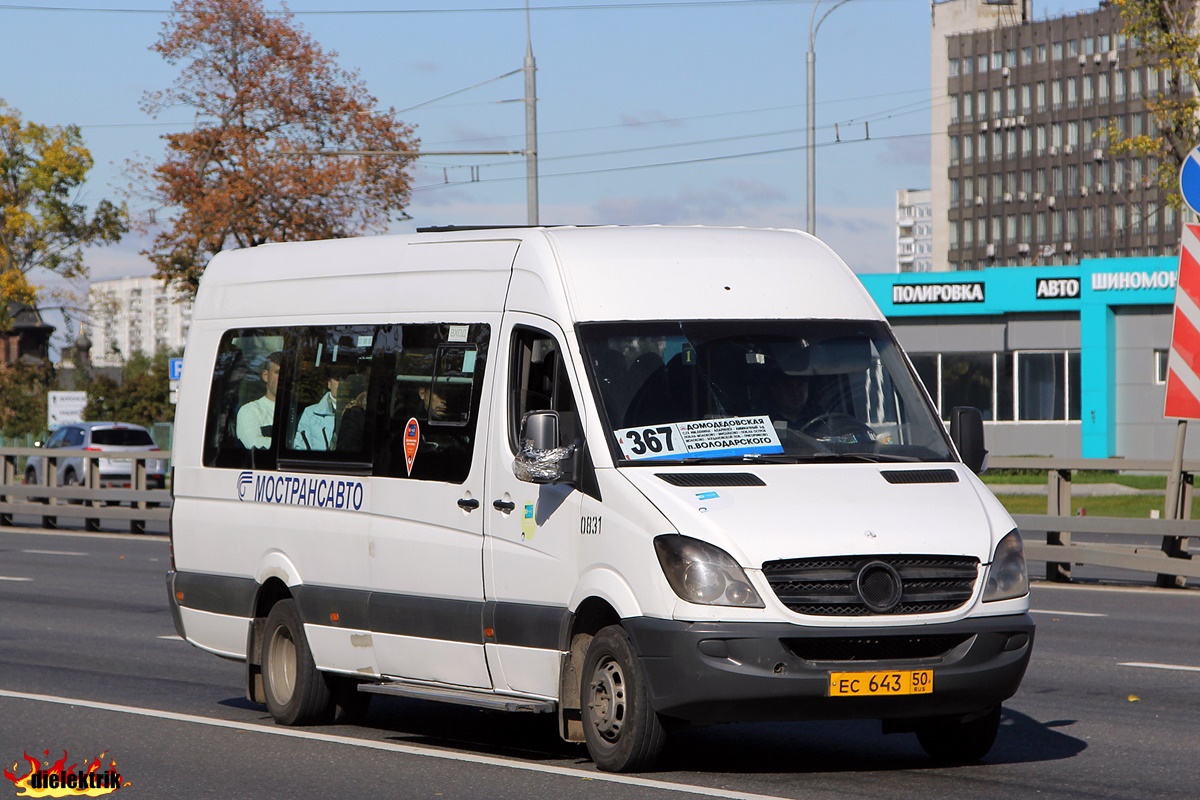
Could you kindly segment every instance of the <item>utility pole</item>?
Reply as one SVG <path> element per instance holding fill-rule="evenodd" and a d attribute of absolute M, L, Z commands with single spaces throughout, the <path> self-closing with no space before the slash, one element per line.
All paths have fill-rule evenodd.
<path fill-rule="evenodd" d="M 519 155 L 524 155 L 526 159 L 527 185 L 527 225 L 539 226 L 536 96 L 536 65 L 532 50 L 529 2 L 526 0 L 527 46 L 523 69 L 525 80 L 525 92 L 523 101 L 525 105 L 526 139 L 525 150 L 438 151 L 415 151 L 333 150 L 274 152 L 279 157 L 332 156 L 417 158 L 423 156 Z M 473 168 L 472 180 L 478 180 L 477 168 Z M 518 70 L 514 70 L 499 77 L 509 77 Z"/>
<path fill-rule="evenodd" d="M 526 0 L 527 46 L 524 65 L 525 82 L 526 132 L 526 146 L 525 150 L 527 178 L 527 219 L 529 227 L 539 225 L 536 99 L 536 67 L 532 49 L 529 1 Z"/>
<path fill-rule="evenodd" d="M 811 14 L 806 59 L 806 126 L 806 166 L 807 232 L 814 235 L 816 231 L 815 130 L 815 39 L 821 25 L 830 14 L 849 0 L 838 0 L 818 20 L 816 16 L 821 0 L 814 0 Z"/>

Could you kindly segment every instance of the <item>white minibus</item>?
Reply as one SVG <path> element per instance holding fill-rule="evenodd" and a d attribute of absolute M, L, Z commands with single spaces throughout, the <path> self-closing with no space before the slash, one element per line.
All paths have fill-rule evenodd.
<path fill-rule="evenodd" d="M 220 253 L 207 267 L 196 297 L 179 392 L 173 451 L 172 564 L 166 579 L 177 632 L 200 649 L 246 663 L 247 694 L 284 726 L 358 720 L 375 693 L 551 716 L 565 740 L 583 743 L 601 770 L 650 769 L 675 723 L 879 718 L 886 732 L 914 732 L 928 755 L 950 763 L 978 760 L 993 747 L 1004 701 L 1018 691 L 1035 636 L 1021 538 L 1012 519 L 976 477 L 986 461 L 980 411 L 934 408 L 883 316 L 849 268 L 822 242 L 800 231 L 647 226 L 437 230 L 415 234 L 264 246 Z"/>

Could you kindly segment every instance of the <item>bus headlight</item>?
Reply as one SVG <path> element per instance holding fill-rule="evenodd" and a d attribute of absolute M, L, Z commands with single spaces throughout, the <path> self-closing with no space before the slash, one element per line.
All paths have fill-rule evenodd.
<path fill-rule="evenodd" d="M 1023 551 L 1022 540 L 1018 530 L 1013 530 L 1003 538 L 997 547 L 989 569 L 988 578 L 983 597 L 984 603 L 1015 598 L 1028 594 L 1029 590 L 1028 574 Z"/>
<path fill-rule="evenodd" d="M 735 606 L 763 608 L 764 604 L 750 583 L 744 571 L 733 558 L 719 548 L 689 537 L 676 534 L 668 534 L 657 537 L 654 542 L 657 555 L 668 582 L 679 597 L 689 602 L 708 605 Z"/>

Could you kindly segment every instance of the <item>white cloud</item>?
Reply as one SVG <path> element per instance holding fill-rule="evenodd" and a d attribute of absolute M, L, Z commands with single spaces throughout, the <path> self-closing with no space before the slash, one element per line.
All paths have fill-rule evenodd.
<path fill-rule="evenodd" d="M 655 111 L 626 112 L 619 115 L 621 125 L 634 127 L 651 124 L 674 128 L 683 126 L 681 121 L 667 116 L 661 112 Z"/>
<path fill-rule="evenodd" d="M 102 247 L 90 248 L 85 255 L 85 262 L 88 267 L 91 281 L 106 280 L 127 277 L 139 277 L 152 274 L 154 270 L 153 264 L 139 252 L 148 246 L 148 239 L 129 233 L 119 244 Z"/>
<path fill-rule="evenodd" d="M 770 185 L 751 180 L 731 179 L 710 188 L 684 187 L 674 194 L 626 196 L 612 195 L 583 204 L 543 204 L 538 212 L 541 224 L 623 224 L 712 225 L 804 229 L 807 220 L 801 205 L 790 203 L 786 193 Z M 840 206 L 818 208 L 817 232 L 857 273 L 893 271 L 894 267 L 895 235 L 894 210 L 877 208 Z M 396 232 L 409 232 L 429 225 L 524 225 L 527 218 L 525 203 L 481 203 L 471 200 L 471 190 L 449 189 L 418 193 L 408 211 L 414 220 L 395 226 Z"/>
<path fill-rule="evenodd" d="M 895 271 L 895 212 L 891 209 L 882 209 L 871 207 L 837 207 L 833 208 L 817 208 L 817 235 L 829 244 L 856 273 Z"/>
<path fill-rule="evenodd" d="M 672 195 L 645 195 L 603 198 L 594 203 L 590 215 L 592 222 L 620 224 L 694 224 L 762 226 L 795 226 L 800 219 L 788 220 L 794 213 L 789 206 L 780 204 L 788 199 L 786 193 L 761 182 L 742 179 L 730 179 L 708 188 L 685 186 Z"/>

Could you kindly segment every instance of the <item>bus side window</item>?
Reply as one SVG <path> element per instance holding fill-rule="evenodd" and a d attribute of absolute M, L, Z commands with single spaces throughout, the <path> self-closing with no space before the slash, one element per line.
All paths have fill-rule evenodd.
<path fill-rule="evenodd" d="M 222 337 L 214 367 L 207 422 L 203 463 L 207 466 L 242 468 L 273 469 L 275 465 L 275 396 L 280 383 L 286 379 L 283 368 L 284 335 L 279 329 L 230 330 Z"/>
<path fill-rule="evenodd" d="M 370 443 L 373 422 L 371 397 L 377 405 L 378 391 L 371 388 L 376 334 L 375 326 L 336 325 L 294 329 L 289 356 L 289 390 L 280 397 L 286 405 L 284 435 L 280 450 L 289 462 L 301 461 L 305 470 L 318 469 L 318 463 L 329 462 L 333 465 L 348 463 L 365 464 L 371 462 Z"/>
<path fill-rule="evenodd" d="M 390 397 L 384 449 L 376 473 L 394 477 L 462 483 L 471 472 L 477 421 L 486 361 L 489 326 L 482 324 L 412 324 L 394 327 L 386 336 L 392 361 Z"/>
<path fill-rule="evenodd" d="M 513 335 L 511 362 L 509 435 L 514 454 L 517 450 L 521 422 L 527 412 L 542 410 L 553 410 L 559 412 L 560 444 L 570 444 L 579 436 L 578 411 L 558 342 L 550 334 L 530 329 L 517 329 Z"/>

